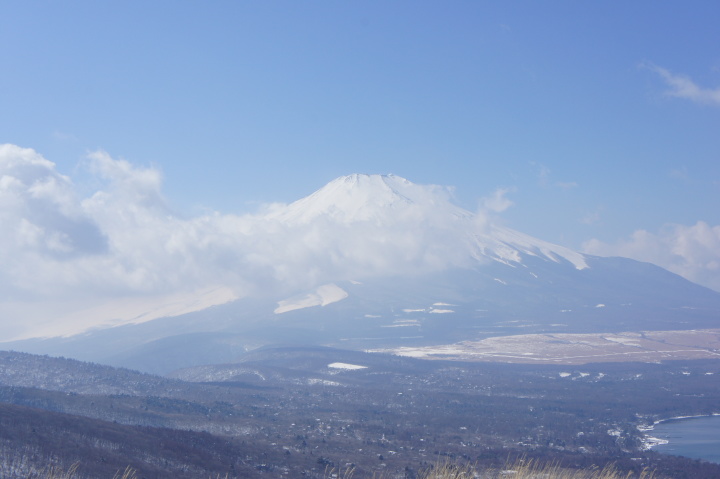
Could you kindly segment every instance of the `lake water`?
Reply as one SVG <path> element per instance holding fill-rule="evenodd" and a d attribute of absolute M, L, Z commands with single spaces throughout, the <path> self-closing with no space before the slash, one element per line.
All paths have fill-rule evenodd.
<path fill-rule="evenodd" d="M 671 420 L 657 424 L 654 429 L 647 432 L 650 436 L 669 441 L 668 443 L 655 446 L 652 449 L 660 453 L 677 455 L 720 463 L 720 416 L 694 418 Z"/>

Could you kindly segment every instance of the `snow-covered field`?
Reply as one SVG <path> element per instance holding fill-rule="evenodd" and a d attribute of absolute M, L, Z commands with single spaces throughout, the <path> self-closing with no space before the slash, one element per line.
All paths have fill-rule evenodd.
<path fill-rule="evenodd" d="M 328 366 L 329 368 L 347 370 L 355 370 L 366 369 L 367 367 L 368 366 L 357 365 L 346 363 L 339 362 L 329 363 Z"/>
<path fill-rule="evenodd" d="M 477 341 L 466 341 L 452 344 L 421 347 L 402 347 L 383 351 L 405 356 L 427 359 L 450 359 L 470 361 L 490 361 L 526 363 L 582 364 L 592 362 L 644 361 L 649 362 L 674 359 L 720 358 L 720 330 L 688 330 L 686 331 L 653 331 L 639 332 L 580 334 L 538 334 L 492 337 Z"/>

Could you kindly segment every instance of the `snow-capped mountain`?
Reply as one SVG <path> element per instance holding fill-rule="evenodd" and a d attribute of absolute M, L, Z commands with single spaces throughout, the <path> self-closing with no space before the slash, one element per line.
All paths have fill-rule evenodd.
<path fill-rule="evenodd" d="M 321 217 L 345 224 L 361 221 L 370 221 L 382 223 L 399 219 L 399 215 L 417 214 L 421 215 L 436 211 L 451 218 L 471 218 L 473 214 L 451 203 L 451 191 L 444 187 L 433 185 L 418 185 L 396 175 L 376 175 L 354 174 L 335 179 L 319 190 L 269 215 L 269 217 L 290 223 L 307 223 Z"/>
<path fill-rule="evenodd" d="M 369 227 L 384 226 L 390 229 L 401 227 L 408 233 L 422 234 L 431 231 L 442 231 L 450 234 L 445 239 L 453 243 L 462 241 L 466 255 L 482 261 L 487 258 L 509 264 L 522 262 L 522 256 L 539 256 L 554 261 L 567 260 L 580 270 L 587 267 L 583 255 L 564 247 L 545 242 L 505 227 L 488 223 L 485 213 L 472 213 L 452 203 L 451 190 L 435 185 L 418 185 L 396 175 L 372 175 L 354 174 L 335 179 L 315 193 L 268 214 L 268 218 L 292 225 L 309 224 L 315 222 L 332 223 L 350 227 L 364 226 Z M 458 246 L 454 244 L 446 244 L 448 248 Z"/>
<path fill-rule="evenodd" d="M 281 264 L 274 265 L 278 275 L 307 270 L 302 280 L 282 291 L 269 290 L 231 302 L 187 314 L 108 328 L 99 328 L 72 337 L 5 343 L 6 348 L 67 356 L 158 372 L 201 364 L 230 361 L 243 351 L 271 344 L 328 345 L 351 349 L 366 349 L 435 344 L 494 336 L 535 333 L 602 332 L 707 328 L 720 327 L 720 294 L 692 283 L 656 266 L 627 259 L 592 257 L 532 237 L 493 222 L 485 211 L 472 212 L 453 204 L 451 190 L 438 186 L 417 185 L 398 176 L 354 175 L 338 178 L 309 196 L 288 205 L 275 205 L 257 223 L 278 234 L 268 238 L 269 248 L 282 249 Z"/>

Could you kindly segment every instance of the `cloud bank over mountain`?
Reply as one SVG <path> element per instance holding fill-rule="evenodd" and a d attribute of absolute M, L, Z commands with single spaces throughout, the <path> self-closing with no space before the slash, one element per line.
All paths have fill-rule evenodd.
<path fill-rule="evenodd" d="M 503 259 L 513 261 L 516 251 L 506 246 L 507 242 L 551 258 L 563 258 L 583 269 L 583 257 L 567 249 L 538 241 L 511 230 L 494 230 L 495 216 L 513 204 L 507 197 L 509 189 L 499 189 L 481 201 L 479 211 L 470 212 L 453 204 L 451 189 L 433 185 L 417 185 L 396 176 L 355 175 L 339 178 L 315 193 L 292 204 L 267 204 L 254 214 L 239 215 L 214 212 L 188 218 L 173 211 L 162 196 L 163 177 L 157 168 L 137 166 L 101 151 L 90 153 L 85 164 L 94 191 L 82 195 L 89 185 L 75 185 L 73 179 L 57 171 L 56 165 L 32 149 L 0 144 L 0 304 L 4 318 L 0 326 L 0 339 L 25 336 L 46 329 L 54 334 L 75 332 L 99 324 L 137 322 L 199 309 L 248 295 L 283 294 L 339 280 L 358 280 L 378 276 L 419 274 L 452 268 L 472 266 L 487 260 L 486 249 Z M 587 244 L 587 251 L 598 254 L 622 254 L 653 261 L 694 280 L 720 288 L 712 273 L 717 270 L 719 228 L 698 223 L 692 227 L 677 227 L 669 238 L 643 234 L 629 242 L 611 246 L 594 241 Z"/>
<path fill-rule="evenodd" d="M 694 225 L 666 225 L 658 234 L 638 229 L 629 238 L 610 244 L 594 239 L 585 243 L 583 249 L 586 253 L 604 256 L 621 256 L 652 263 L 660 266 L 704 286 L 720 292 L 720 225 L 712 226 L 700 220 Z"/>
<path fill-rule="evenodd" d="M 478 218 L 478 228 L 484 228 L 488 220 L 480 213 L 476 217 L 451 204 L 449 191 L 442 187 L 414 185 L 408 181 L 403 192 L 413 198 L 401 209 L 389 204 L 398 199 L 388 190 L 368 199 L 345 198 L 347 204 L 338 210 L 337 196 L 312 201 L 315 206 L 352 216 L 343 218 L 316 211 L 312 218 L 300 215 L 297 205 L 267 204 L 256 214 L 239 216 L 214 212 L 190 218 L 174 213 L 162 196 L 162 173 L 156 169 L 139 167 L 101 151 L 89 154 L 86 165 L 97 191 L 83 198 L 73 180 L 57 171 L 55 165 L 33 150 L 8 144 L 0 146 L 0 260 L 0 301 L 7 320 L 0 328 L 0 333 L 30 329 L 36 321 L 103 300 L 129 304 L 128 298 L 143 298 L 143 307 L 115 310 L 116 319 L 128 320 L 147 306 L 150 297 L 166 298 L 184 292 L 188 298 L 222 287 L 227 292 L 219 298 L 226 300 L 253 294 L 287 291 L 340 278 L 357 279 L 377 275 L 418 273 L 468 264 L 466 237 L 459 232 Z M 364 211 L 352 211 L 351 204 L 364 204 Z M 458 215 L 445 217 L 446 209 Z M 386 201 L 386 205 L 367 203 Z M 88 314 L 100 314 L 96 308 Z"/>

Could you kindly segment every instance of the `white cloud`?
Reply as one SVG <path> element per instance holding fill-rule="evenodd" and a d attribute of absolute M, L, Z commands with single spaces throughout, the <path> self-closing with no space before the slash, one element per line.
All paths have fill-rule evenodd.
<path fill-rule="evenodd" d="M 657 234 L 642 230 L 635 231 L 629 239 L 610 244 L 594 239 L 584 243 L 583 248 L 586 253 L 604 256 L 622 256 L 656 264 L 699 284 L 720 292 L 720 225 L 712 226 L 700 221 L 694 225 L 668 225 Z"/>
<path fill-rule="evenodd" d="M 74 187 L 70 179 L 56 172 L 54 165 L 32 150 L 10 145 L 0 145 L 0 231 L 0 260 L 3 265 L 3 271 L 0 275 L 0 286 L 15 286 L 20 289 L 52 288 L 52 282 L 42 283 L 29 266 L 39 262 L 46 261 L 60 265 L 72 259 L 100 253 L 106 249 L 106 242 L 102 233 L 84 211 L 75 195 Z"/>
<path fill-rule="evenodd" d="M 511 207 L 513 203 L 506 195 L 515 191 L 515 188 L 497 188 L 491 196 L 483 198 L 481 201 L 481 210 L 488 212 L 499 213 L 504 211 Z"/>
<path fill-rule="evenodd" d="M 641 66 L 648 68 L 658 74 L 665 82 L 669 88 L 666 92 L 667 95 L 685 99 L 698 103 L 720 106 L 720 86 L 714 89 L 700 87 L 688 76 L 673 73 L 666 69 L 650 63 L 643 63 Z"/>
<path fill-rule="evenodd" d="M 593 211 L 595 212 L 590 212 L 586 214 L 580 219 L 580 223 L 588 225 L 591 225 L 596 223 L 600 221 L 601 217 L 600 216 L 600 212 L 598 211 Z"/>
<path fill-rule="evenodd" d="M 577 182 L 571 181 L 565 181 L 567 182 L 552 180 L 551 170 L 547 166 L 533 162 L 530 164 L 539 168 L 537 173 L 538 179 L 538 183 L 541 187 L 545 188 L 552 187 L 563 189 L 571 189 L 576 188 L 579 186 Z"/>

